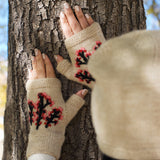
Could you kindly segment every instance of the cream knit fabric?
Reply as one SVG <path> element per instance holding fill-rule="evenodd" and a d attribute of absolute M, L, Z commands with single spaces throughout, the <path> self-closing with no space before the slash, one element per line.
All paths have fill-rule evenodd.
<path fill-rule="evenodd" d="M 92 92 L 92 111 L 93 123 L 96 131 L 98 144 L 100 148 L 105 154 L 118 159 L 137 160 L 155 160 L 160 159 L 160 31 L 147 31 L 144 30 L 140 31 L 135 31 L 107 41 L 99 48 L 91 58 L 88 65 L 89 70 L 96 80 L 95 86 Z"/>
<path fill-rule="evenodd" d="M 26 85 L 27 93 L 27 97 L 29 109 L 30 120 L 31 128 L 30 127 L 29 141 L 27 151 L 27 157 L 31 156 L 32 154 L 41 153 L 47 154 L 54 157 L 58 160 L 60 155 L 62 145 L 64 141 L 65 128 L 72 118 L 73 118 L 84 103 L 84 101 L 82 98 L 75 94 L 65 103 L 62 96 L 61 89 L 61 85 L 60 81 L 56 78 L 41 78 L 43 79 L 29 80 Z"/>
<path fill-rule="evenodd" d="M 90 81 L 88 77 L 90 77 L 90 73 L 86 72 L 88 69 L 87 65 L 89 58 L 93 53 L 94 51 L 94 47 L 98 48 L 99 46 L 95 43 L 99 41 L 102 43 L 105 41 L 100 25 L 98 23 L 94 22 L 92 25 L 83 30 L 67 39 L 66 40 L 65 42 L 72 64 L 67 60 L 64 60 L 59 63 L 57 67 L 57 69 L 58 71 L 69 79 L 74 81 L 79 82 L 91 88 L 94 86 L 94 80 L 92 80 Z M 83 55 L 81 56 L 79 52 L 82 52 L 83 49 L 84 53 L 84 57 Z M 81 75 L 83 75 L 78 77 L 80 78 L 75 77 L 75 74 Z M 87 81 L 87 80 L 89 80 L 88 84 Z M 91 80 L 93 78 L 92 76 Z M 90 52 L 91 54 L 88 53 Z M 88 54 L 88 58 L 87 56 Z"/>

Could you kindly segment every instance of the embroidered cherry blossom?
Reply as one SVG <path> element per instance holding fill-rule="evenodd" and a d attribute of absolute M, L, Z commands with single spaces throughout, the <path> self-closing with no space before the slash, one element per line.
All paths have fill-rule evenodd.
<path fill-rule="evenodd" d="M 90 57 L 95 51 L 96 50 L 100 47 L 102 43 L 100 41 L 96 41 L 96 45 L 93 47 L 93 51 L 92 52 L 88 52 L 85 48 L 81 48 L 81 49 L 76 51 L 76 53 L 75 53 L 77 57 L 75 59 L 76 62 L 75 65 L 78 69 L 80 66 L 85 64 L 85 65 L 87 64 Z M 75 77 L 79 79 L 80 82 L 86 81 L 87 84 L 88 82 L 88 84 L 92 82 L 90 81 L 95 81 L 95 80 L 87 70 L 78 70 L 76 74 L 75 73 Z"/>
<path fill-rule="evenodd" d="M 84 82 L 82 81 L 86 81 L 87 84 L 88 82 L 88 85 L 91 81 L 95 81 L 95 80 L 87 70 L 79 70 L 75 75 L 75 77 L 79 79 L 79 81 Z"/>
<path fill-rule="evenodd" d="M 46 128 L 53 126 L 51 124 L 55 125 L 54 126 L 58 124 L 59 120 L 62 120 L 63 118 L 62 114 L 63 110 L 61 107 L 57 107 L 52 107 L 54 105 L 55 104 L 54 101 L 52 101 L 51 97 L 47 95 L 47 93 L 43 92 L 45 93 L 38 93 L 37 97 L 39 98 L 35 104 L 33 101 L 28 100 L 29 110 L 30 108 L 29 117 L 30 124 L 35 123 L 37 131 L 42 122 L 42 119 L 46 121 L 44 123 Z M 53 108 L 52 109 L 52 110 L 47 111 L 46 109 L 47 105 Z"/>

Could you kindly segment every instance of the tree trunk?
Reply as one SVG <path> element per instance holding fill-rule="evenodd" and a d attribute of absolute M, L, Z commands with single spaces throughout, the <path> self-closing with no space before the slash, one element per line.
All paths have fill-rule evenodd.
<path fill-rule="evenodd" d="M 8 53 L 8 79 L 7 100 L 5 112 L 5 117 L 4 121 L 5 129 L 4 145 L 3 160 L 26 160 L 26 151 L 28 140 L 29 127 L 25 86 L 27 74 L 28 74 L 27 67 L 31 68 L 31 62 L 30 57 L 35 47 L 48 55 L 55 69 L 56 64 L 53 55 L 56 54 L 60 54 L 65 58 L 69 58 L 65 48 L 59 22 L 59 15 L 62 8 L 62 3 L 65 1 L 57 0 L 9 0 L 9 40 L 8 47 L 9 45 Z M 142 0 L 70 0 L 69 2 L 71 6 L 80 5 L 85 13 L 90 13 L 96 22 L 97 21 L 101 24 L 105 37 L 108 39 L 136 29 L 144 29 L 146 26 L 144 9 Z M 90 94 L 86 98 L 86 104 L 79 112 L 75 118 L 71 121 L 66 130 L 66 139 L 62 149 L 61 160 L 101 160 L 101 155 L 96 142 L 96 138 L 91 120 L 90 107 Z M 62 81 L 62 90 L 65 101 L 70 95 L 84 87 L 76 83 L 69 81 L 64 77 L 57 73 L 57 77 Z"/>

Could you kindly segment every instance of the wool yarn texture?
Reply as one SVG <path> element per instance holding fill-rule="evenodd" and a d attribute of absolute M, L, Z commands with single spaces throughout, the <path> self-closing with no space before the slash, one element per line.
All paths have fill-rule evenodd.
<path fill-rule="evenodd" d="M 62 144 L 63 144 L 65 138 L 64 133 L 65 135 L 65 129 L 68 124 L 77 113 L 79 109 L 83 106 L 84 102 L 84 100 L 79 96 L 75 94 L 74 94 L 69 98 L 67 102 L 64 102 L 61 91 L 61 85 L 60 81 L 56 78 L 40 78 L 42 79 L 28 80 L 26 85 L 27 95 L 28 106 L 29 116 L 30 129 L 28 146 L 27 149 L 27 157 L 31 156 L 31 155 L 40 153 L 43 154 L 47 154 L 54 157 L 58 160 L 60 156 Z"/>
<path fill-rule="evenodd" d="M 102 152 L 111 157 L 118 159 L 147 160 L 160 159 L 160 154 L 159 150 L 160 146 L 160 43 L 160 31 L 150 31 L 143 30 L 139 31 L 133 31 L 124 35 L 109 40 L 102 44 L 100 48 L 93 54 L 89 61 L 88 66 L 89 71 L 97 81 L 92 92 L 92 97 L 91 108 L 93 123 L 97 137 L 97 141 Z"/>
<path fill-rule="evenodd" d="M 94 22 L 92 25 L 68 38 L 65 40 L 65 44 L 71 60 L 71 64 L 68 60 L 65 59 L 62 61 L 57 65 L 57 69 L 60 73 L 68 78 L 69 79 L 78 82 L 91 88 L 93 88 L 95 81 L 94 77 L 88 72 L 88 62 L 90 58 L 94 53 L 100 46 L 105 40 L 100 26 L 98 23 Z"/>

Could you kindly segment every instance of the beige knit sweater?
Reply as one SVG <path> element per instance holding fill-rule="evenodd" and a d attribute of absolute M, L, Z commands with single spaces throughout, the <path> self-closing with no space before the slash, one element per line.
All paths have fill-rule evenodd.
<path fill-rule="evenodd" d="M 118 159 L 137 160 L 149 160 L 160 159 L 160 31 L 144 31 L 135 31 L 105 42 L 95 53 L 91 58 L 88 65 L 90 72 L 96 80 L 95 86 L 92 92 L 92 117 L 97 136 L 97 140 L 100 148 L 105 154 Z"/>

